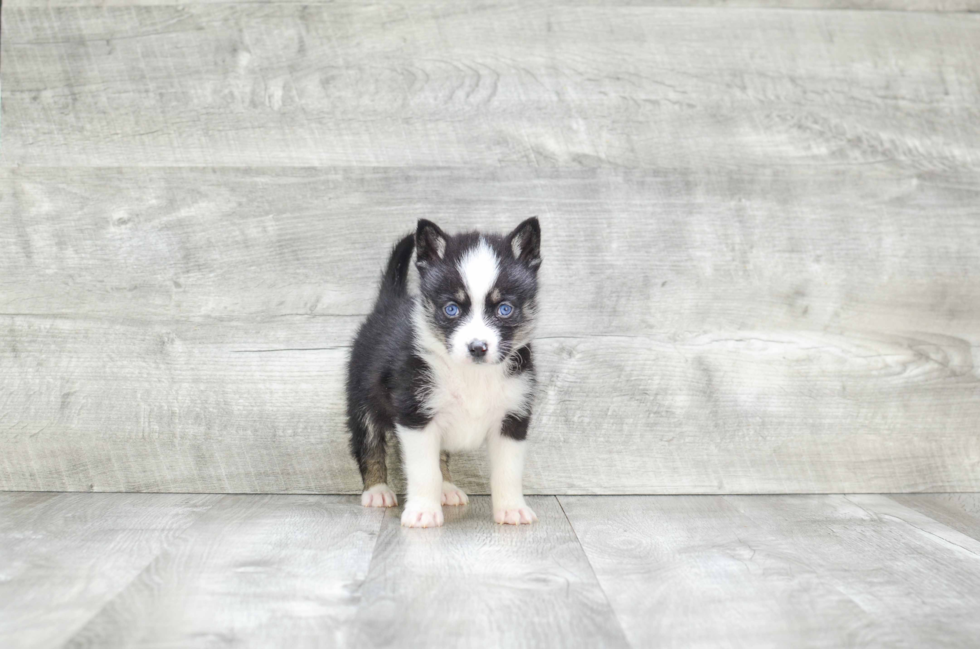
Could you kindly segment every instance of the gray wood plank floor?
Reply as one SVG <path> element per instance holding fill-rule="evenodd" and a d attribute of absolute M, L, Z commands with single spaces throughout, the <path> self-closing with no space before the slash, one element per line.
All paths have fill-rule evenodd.
<path fill-rule="evenodd" d="M 475 497 L 467 508 L 448 508 L 445 528 L 411 531 L 398 526 L 398 511 L 369 510 L 345 496 L 200 496 L 196 495 L 0 493 L 0 645 L 6 649 L 62 647 L 344 647 L 348 646 L 709 647 L 973 647 L 980 632 L 980 540 L 928 515 L 928 507 L 938 507 L 965 526 L 980 529 L 976 494 L 914 496 L 913 500 L 875 496 L 572 496 L 531 498 L 541 521 L 533 527 L 502 527 L 492 524 L 488 497 Z"/>
<path fill-rule="evenodd" d="M 685 497 L 561 497 L 561 502 L 629 639 L 636 647 L 840 647 L 844 646 L 919 647 L 971 647 L 980 635 L 980 542 L 882 496 L 689 496 Z"/>
<path fill-rule="evenodd" d="M 388 510 L 367 580 L 362 588 L 356 627 L 358 646 L 381 647 L 439 647 L 474 646 L 519 647 L 628 646 L 624 635 L 559 504 L 554 497 L 532 497 L 528 502 L 538 516 L 540 525 L 513 527 L 494 524 L 489 497 L 476 497 L 465 508 L 446 507 L 446 526 L 435 530 L 408 530 L 401 527 L 398 510 Z"/>
<path fill-rule="evenodd" d="M 185 531 L 223 497 L 214 495 L 178 495 L 102 494 L 95 498 L 74 494 L 0 494 L 0 647 L 61 647 L 95 615 L 109 604 L 165 550 L 175 544 Z"/>
<path fill-rule="evenodd" d="M 953 529 L 980 540 L 980 494 L 972 493 L 963 493 L 959 494 L 919 494 L 893 495 L 892 499 L 905 506 L 921 512 Z"/>
<path fill-rule="evenodd" d="M 365 578 L 384 511 L 359 508 L 347 497 L 273 496 L 225 496 L 195 523 L 176 544 L 164 550 L 72 637 L 67 647 L 142 646 L 202 647 L 219 646 L 290 647 L 317 644 L 340 647 L 349 643 L 350 624 L 358 608 L 357 586 Z"/>

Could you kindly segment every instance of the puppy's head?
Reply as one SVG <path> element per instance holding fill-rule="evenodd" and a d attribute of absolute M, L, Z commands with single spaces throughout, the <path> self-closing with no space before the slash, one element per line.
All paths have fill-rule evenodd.
<path fill-rule="evenodd" d="M 416 233 L 416 263 L 420 276 L 420 304 L 425 331 L 444 345 L 450 357 L 458 362 L 495 364 L 502 362 L 514 351 L 530 341 L 536 312 L 537 272 L 540 262 L 540 227 L 537 219 L 532 217 L 504 236 L 474 232 L 452 236 L 447 234 L 431 221 L 419 220 Z"/>

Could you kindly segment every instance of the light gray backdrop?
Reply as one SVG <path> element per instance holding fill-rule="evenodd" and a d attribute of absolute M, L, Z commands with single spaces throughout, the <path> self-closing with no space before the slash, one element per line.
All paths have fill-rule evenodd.
<path fill-rule="evenodd" d="M 8 0 L 3 6 L 0 178 L 0 489 L 352 493 L 361 485 L 346 449 L 342 383 L 350 339 L 369 306 L 389 245 L 424 216 L 449 228 L 506 228 L 537 214 L 544 228 L 543 317 L 536 346 L 542 378 L 526 482 L 534 493 L 715 493 L 952 491 L 980 489 L 980 14 L 916 14 L 915 8 L 962 8 L 970 2 L 882 0 L 871 5 L 897 11 L 860 13 L 851 2 L 744 1 L 739 8 L 671 7 L 659 2 L 422 2 L 399 5 L 352 2 L 258 5 L 147 0 L 138 8 L 88 0 Z M 486 466 L 479 453 L 455 459 L 460 485 L 473 492 L 486 492 Z"/>

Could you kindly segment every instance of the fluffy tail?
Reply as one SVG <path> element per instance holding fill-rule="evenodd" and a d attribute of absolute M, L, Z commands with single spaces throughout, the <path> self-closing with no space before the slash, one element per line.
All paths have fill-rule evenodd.
<path fill-rule="evenodd" d="M 393 249 L 382 278 L 381 291 L 392 294 L 404 294 L 406 291 L 409 266 L 414 247 L 414 234 L 409 234 L 399 241 Z"/>

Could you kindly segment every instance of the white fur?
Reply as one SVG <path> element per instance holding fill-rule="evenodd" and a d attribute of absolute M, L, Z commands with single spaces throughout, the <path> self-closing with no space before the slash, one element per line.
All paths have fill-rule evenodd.
<path fill-rule="evenodd" d="M 417 351 L 430 367 L 432 388 L 425 398 L 426 409 L 433 418 L 429 426 L 439 438 L 443 449 L 452 452 L 477 448 L 492 435 L 499 435 L 500 425 L 505 416 L 510 413 L 527 414 L 533 383 L 524 375 L 508 375 L 506 363 L 478 364 L 458 361 L 430 331 L 421 312 L 421 306 L 416 306 Z"/>
<path fill-rule="evenodd" d="M 486 358 L 492 362 L 499 361 L 500 338 L 498 331 L 487 322 L 484 316 L 484 308 L 487 295 L 491 290 L 497 278 L 499 270 L 497 257 L 487 243 L 481 239 L 478 245 L 466 253 L 459 262 L 458 269 L 466 287 L 466 291 L 470 299 L 471 308 L 465 319 L 455 330 L 450 341 L 451 354 L 461 362 L 473 363 L 467 346 L 472 340 L 485 341 L 488 346 Z"/>
<path fill-rule="evenodd" d="M 445 345 L 430 331 L 419 299 L 416 303 L 414 312 L 416 343 L 416 350 L 430 368 L 432 387 L 425 400 L 425 408 L 433 418 L 426 430 L 431 428 L 440 441 L 442 448 L 450 452 L 469 450 L 479 447 L 490 435 L 499 435 L 501 422 L 508 413 L 526 414 L 530 403 L 533 384 L 524 374 L 508 375 L 506 363 L 471 363 L 468 351 L 465 361 L 448 352 Z"/>
<path fill-rule="evenodd" d="M 453 506 L 464 505 L 468 504 L 468 496 L 460 489 L 450 482 L 444 482 L 442 488 L 442 504 L 444 505 Z"/>
<path fill-rule="evenodd" d="M 526 442 L 495 434 L 488 439 L 491 468 L 491 489 L 494 518 L 497 523 L 518 525 L 531 523 L 538 518 L 526 504 L 522 489 L 522 478 L 525 460 Z"/>
<path fill-rule="evenodd" d="M 387 484 L 382 483 L 374 485 L 362 493 L 361 502 L 363 507 L 393 507 L 397 505 L 397 498 Z"/>
<path fill-rule="evenodd" d="M 515 259 L 519 258 L 522 250 L 522 242 L 521 237 L 515 237 L 511 242 L 512 251 Z"/>
<path fill-rule="evenodd" d="M 431 424 L 422 430 L 417 430 L 396 426 L 396 434 L 398 435 L 408 487 L 407 502 L 402 514 L 401 525 L 409 527 L 437 527 L 443 525 L 444 517 L 441 509 L 443 480 L 439 466 L 440 444 L 438 433 Z"/>
<path fill-rule="evenodd" d="M 493 287 L 499 272 L 499 264 L 495 253 L 485 240 L 480 239 L 478 245 L 466 252 L 458 264 L 458 269 L 466 287 L 467 292 L 474 304 L 478 303 L 482 304 L 486 296 Z"/>
<path fill-rule="evenodd" d="M 501 422 L 508 413 L 525 413 L 531 386 L 525 376 L 507 377 L 504 365 L 485 366 L 471 365 L 461 367 L 444 366 L 434 371 L 435 377 L 433 389 L 428 400 L 428 405 L 435 413 L 434 421 L 441 434 L 443 448 L 450 452 L 475 449 L 491 436 L 499 434 Z"/>
<path fill-rule="evenodd" d="M 444 345 L 433 335 L 424 322 L 421 306 L 416 306 L 417 350 L 431 369 L 432 387 L 425 400 L 426 408 L 433 418 L 422 431 L 397 427 L 408 484 L 408 501 L 402 517 L 402 525 L 410 527 L 441 526 L 444 519 L 438 504 L 452 504 L 452 491 L 459 492 L 456 498 L 466 504 L 466 496 L 451 484 L 442 482 L 439 467 L 440 448 L 451 452 L 474 449 L 487 440 L 490 450 L 492 472 L 491 481 L 495 520 L 499 523 L 512 524 L 530 523 L 537 518 L 524 501 L 522 490 L 525 442 L 504 437 L 499 433 L 504 416 L 513 413 L 526 414 L 529 407 L 533 385 L 524 375 L 509 376 L 506 364 L 476 364 L 459 362 L 448 353 Z"/>
<path fill-rule="evenodd" d="M 479 246 L 464 256 L 459 266 L 473 307 L 470 321 L 458 328 L 451 342 L 452 352 L 429 328 L 421 299 L 417 300 L 413 316 L 416 336 L 416 350 L 430 368 L 431 389 L 424 397 L 425 408 L 432 419 L 422 431 L 397 427 L 408 485 L 408 497 L 401 523 L 409 527 L 430 527 L 444 524 L 440 504 L 466 504 L 467 497 L 452 484 L 443 482 L 439 468 L 440 449 L 452 452 L 475 449 L 486 441 L 490 448 L 492 473 L 491 480 L 495 520 L 500 523 L 518 524 L 531 522 L 537 518 L 524 501 L 521 484 L 526 443 L 500 435 L 502 421 L 509 414 L 527 415 L 534 383 L 524 374 L 510 376 L 506 362 L 473 363 L 465 345 L 475 338 L 488 341 L 488 357 L 495 359 L 499 351 L 499 335 L 482 317 L 482 306 L 498 275 L 497 260 L 491 249 L 482 240 Z"/>

